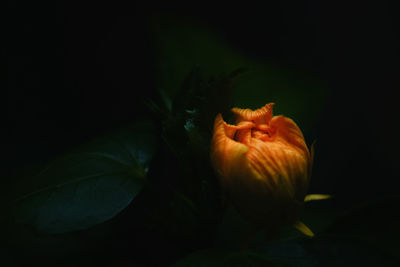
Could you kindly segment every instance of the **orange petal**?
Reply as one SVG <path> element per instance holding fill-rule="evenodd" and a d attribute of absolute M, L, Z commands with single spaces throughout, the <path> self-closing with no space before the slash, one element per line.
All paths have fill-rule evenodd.
<path fill-rule="evenodd" d="M 246 129 L 242 130 L 236 132 L 235 139 L 237 141 L 248 146 L 251 144 L 252 136 L 252 132 L 251 128 Z"/>
<path fill-rule="evenodd" d="M 253 121 L 257 123 L 258 124 L 263 124 L 267 123 L 271 120 L 272 116 L 273 109 L 274 103 L 268 103 L 263 107 L 259 109 L 255 110 L 248 109 L 232 108 L 232 111 L 237 117 L 238 122 L 243 121 Z"/>
<path fill-rule="evenodd" d="M 245 161 L 245 155 L 249 148 L 245 145 L 235 141 L 229 136 L 235 127 L 227 124 L 224 122 L 221 114 L 218 114 L 215 120 L 214 125 L 214 133 L 211 144 L 211 160 L 214 167 L 220 177 L 225 178 L 229 177 L 232 170 L 232 166 L 239 164 L 243 164 Z M 226 128 L 228 131 L 228 135 L 227 133 Z"/>
<path fill-rule="evenodd" d="M 301 202 L 304 199 L 305 189 L 308 185 L 308 164 L 307 159 L 304 154 L 293 148 L 288 143 L 276 141 L 269 142 L 271 141 L 264 142 L 257 139 L 253 139 L 246 157 L 252 167 L 260 176 L 264 178 L 272 194 L 280 195 L 281 199 L 289 199 L 294 198 Z"/>
<path fill-rule="evenodd" d="M 221 119 L 223 122 L 226 135 L 230 138 L 233 139 L 234 136 L 237 130 L 241 130 L 250 129 L 254 127 L 255 125 L 254 123 L 246 121 L 240 122 L 237 126 L 228 124 L 224 121 L 223 120 L 221 115 Z"/>
<path fill-rule="evenodd" d="M 270 128 L 274 131 L 274 135 L 277 140 L 283 141 L 287 143 L 292 147 L 298 150 L 309 159 L 310 155 L 309 151 L 306 144 L 302 133 L 300 129 L 297 125 L 292 119 L 282 116 L 274 116 L 271 120 L 269 124 Z"/>

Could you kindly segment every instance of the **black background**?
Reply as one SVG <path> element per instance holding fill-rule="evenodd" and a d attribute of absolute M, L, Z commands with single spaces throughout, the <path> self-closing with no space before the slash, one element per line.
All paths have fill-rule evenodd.
<path fill-rule="evenodd" d="M 384 1 L 368 4 L 340 4 L 336 2 L 304 1 L 293 3 L 286 1 L 275 1 L 264 5 L 206 2 L 180 4 L 140 3 L 121 5 L 113 2 L 90 4 L 86 3 L 54 2 L 43 3 L 16 1 L 9 1 L 3 52 L 7 65 L 7 106 L 2 147 L 0 188 L 5 189 L 14 183 L 13 175 L 24 169 L 47 160 L 93 137 L 149 115 L 141 100 L 155 95 L 155 67 L 156 57 L 154 40 L 149 24 L 153 14 L 166 13 L 179 17 L 193 18 L 211 25 L 229 44 L 249 55 L 280 66 L 295 68 L 314 73 L 333 91 L 314 129 L 307 137 L 318 140 L 314 174 L 325 179 L 312 180 L 311 191 L 339 195 L 343 205 L 377 196 L 397 193 L 398 141 L 397 99 L 399 62 L 399 34 L 395 7 Z"/>

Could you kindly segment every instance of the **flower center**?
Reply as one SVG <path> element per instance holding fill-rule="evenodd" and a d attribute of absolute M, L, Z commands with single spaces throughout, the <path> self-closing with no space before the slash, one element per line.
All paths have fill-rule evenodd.
<path fill-rule="evenodd" d="M 234 140 L 244 144 L 249 145 L 251 144 L 251 139 L 257 139 L 263 141 L 271 141 L 274 131 L 266 124 L 257 124 L 253 121 L 251 122 L 241 122 L 238 126 L 242 128 L 237 130 L 234 136 Z"/>
<path fill-rule="evenodd" d="M 264 131 L 256 129 L 253 128 L 251 131 L 251 137 L 254 138 L 258 139 L 262 141 L 266 141 L 270 139 L 271 137 L 269 132 L 268 131 Z"/>

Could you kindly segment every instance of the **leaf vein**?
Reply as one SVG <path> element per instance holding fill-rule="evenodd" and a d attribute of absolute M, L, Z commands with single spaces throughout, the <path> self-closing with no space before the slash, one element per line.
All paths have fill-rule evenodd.
<path fill-rule="evenodd" d="M 127 172 L 125 171 L 114 171 L 116 172 L 98 173 L 84 176 L 76 178 L 72 180 L 57 184 L 48 186 L 45 187 L 26 194 L 15 200 L 15 202 L 17 202 L 30 197 L 39 193 L 56 188 L 65 186 L 70 184 L 77 183 L 82 181 L 100 177 L 109 175 L 118 174 L 123 174 Z"/>

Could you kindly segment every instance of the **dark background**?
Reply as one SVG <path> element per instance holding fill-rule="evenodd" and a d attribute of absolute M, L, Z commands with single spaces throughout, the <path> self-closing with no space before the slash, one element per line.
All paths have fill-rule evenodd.
<path fill-rule="evenodd" d="M 14 183 L 14 175 L 27 168 L 46 161 L 70 148 L 83 143 L 93 137 L 128 124 L 136 119 L 150 116 L 150 112 L 144 107 L 143 100 L 154 96 L 157 89 L 157 72 L 159 61 L 155 33 L 152 27 L 155 15 L 166 14 L 181 21 L 190 20 L 205 24 L 230 46 L 245 55 L 275 66 L 312 74 L 329 89 L 329 93 L 312 128 L 305 133 L 308 143 L 317 140 L 314 174 L 310 191 L 316 193 L 330 193 L 340 196 L 337 204 L 342 206 L 378 196 L 398 193 L 397 180 L 398 153 L 397 100 L 399 61 L 399 34 L 395 7 L 385 1 L 357 4 L 321 3 L 317 1 L 303 1 L 299 2 L 277 1 L 260 6 L 245 4 L 205 2 L 178 4 L 140 3 L 121 5 L 113 3 L 77 4 L 67 2 L 41 3 L 10 0 L 7 13 L 5 46 L 2 52 L 7 64 L 8 77 L 6 101 L 7 106 L 3 129 L 0 188 L 6 190 Z"/>

